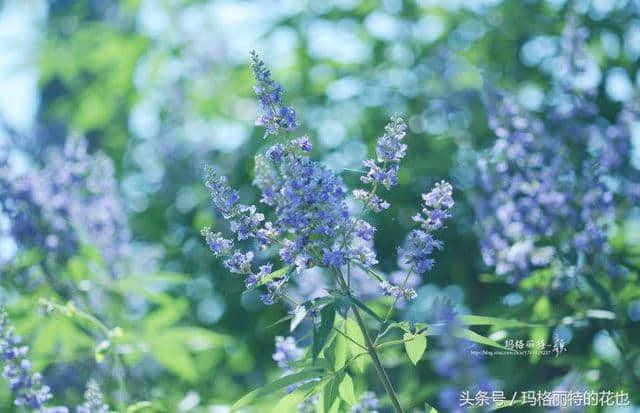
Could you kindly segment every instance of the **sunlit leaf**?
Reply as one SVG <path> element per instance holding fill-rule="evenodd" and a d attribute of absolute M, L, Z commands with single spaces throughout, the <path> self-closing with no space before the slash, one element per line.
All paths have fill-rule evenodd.
<path fill-rule="evenodd" d="M 405 333 L 403 336 L 404 344 L 406 352 L 409 358 L 414 365 L 416 365 L 423 355 L 427 347 L 427 338 L 423 335 L 414 335 L 410 333 Z"/>
<path fill-rule="evenodd" d="M 271 382 L 264 386 L 254 390 L 244 396 L 231 406 L 231 411 L 234 412 L 241 408 L 249 405 L 254 401 L 259 398 L 276 392 L 289 386 L 310 379 L 321 377 L 323 371 L 319 369 L 308 369 L 278 379 Z"/>
<path fill-rule="evenodd" d="M 354 389 L 353 381 L 349 375 L 345 374 L 343 379 L 339 386 L 339 394 L 342 399 L 351 405 L 353 405 L 356 403 L 356 399 Z"/>

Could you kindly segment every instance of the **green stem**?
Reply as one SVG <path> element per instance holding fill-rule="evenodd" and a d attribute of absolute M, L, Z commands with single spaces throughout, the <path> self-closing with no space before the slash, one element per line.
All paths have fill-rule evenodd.
<path fill-rule="evenodd" d="M 365 339 L 366 346 L 379 378 L 392 402 L 394 409 L 396 413 L 403 413 L 403 410 L 392 384 L 380 360 L 375 346 L 372 341 L 356 306 L 352 304 L 352 310 Z"/>
<path fill-rule="evenodd" d="M 363 350 L 367 350 L 367 348 L 363 346 L 359 343 L 347 335 L 339 329 L 335 327 L 334 326 L 334 330 L 347 339 Z"/>
<path fill-rule="evenodd" d="M 376 344 L 381 337 L 381 333 L 383 332 L 383 329 L 391 317 L 399 299 L 399 296 L 396 296 L 392 304 L 389 308 L 382 323 L 379 328 L 373 343 Z M 412 264 L 407 273 L 401 286 L 401 290 L 405 288 L 409 278 L 414 269 L 414 264 Z"/>
<path fill-rule="evenodd" d="M 370 336 L 356 305 L 352 303 L 351 308 L 354 314 L 357 323 L 363 335 L 368 353 L 374 365 L 377 374 L 384 388 L 392 403 L 395 412 L 398 413 L 405 413 L 404 412 L 391 382 L 381 362 L 374 344 Z M 339 268 L 335 268 L 336 280 L 343 290 L 343 292 L 349 296 L 351 295 L 343 276 Z"/>

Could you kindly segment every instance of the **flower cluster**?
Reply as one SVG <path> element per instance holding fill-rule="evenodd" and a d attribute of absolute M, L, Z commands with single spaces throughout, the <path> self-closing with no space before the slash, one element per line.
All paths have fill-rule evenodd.
<path fill-rule="evenodd" d="M 304 354 L 304 350 L 297 346 L 295 338 L 290 336 L 286 337 L 278 336 L 275 339 L 275 351 L 272 357 L 277 363 L 278 367 L 282 370 L 284 375 L 288 375 L 293 373 L 292 363 L 301 360 Z M 308 413 L 315 412 L 319 397 L 315 395 L 305 399 L 298 407 L 299 413 Z M 290 393 L 305 383 L 305 382 L 288 386 L 287 391 Z"/>
<path fill-rule="evenodd" d="M 44 385 L 40 374 L 32 372 L 31 362 L 27 358 L 28 347 L 21 345 L 21 337 L 16 335 L 14 327 L 10 325 L 5 311 L 1 308 L 0 313 L 0 362 L 4 364 L 2 376 L 8 381 L 15 398 L 15 405 L 24 408 L 32 409 L 35 411 L 40 411 L 45 408 L 45 403 L 52 397 L 48 386 Z"/>
<path fill-rule="evenodd" d="M 510 96 L 498 91 L 487 99 L 487 108 L 490 112 L 490 125 L 497 138 L 489 152 L 478 161 L 480 197 L 473 203 L 481 229 L 481 252 L 486 264 L 495 267 L 497 273 L 515 279 L 525 276 L 532 267 L 547 265 L 555 255 L 555 248 L 545 243 L 546 239 L 555 233 L 555 228 L 559 223 L 567 220 L 571 212 L 569 200 L 570 188 L 575 179 L 569 167 L 567 150 L 547 134 L 543 124 L 528 114 Z"/>
<path fill-rule="evenodd" d="M 278 134 L 281 129 L 289 131 L 297 128 L 296 117 L 295 110 L 291 107 L 283 106 L 282 99 L 283 90 L 280 84 L 272 79 L 270 71 L 265 66 L 263 61 L 258 57 L 257 53 L 251 52 L 253 74 L 259 83 L 253 88 L 260 101 L 263 112 L 261 116 L 256 120 L 256 124 L 264 126 L 266 130 L 265 136 L 271 134 Z"/>
<path fill-rule="evenodd" d="M 206 185 L 211 194 L 214 205 L 228 222 L 236 240 L 225 238 L 221 232 L 215 232 L 205 227 L 201 232 L 213 254 L 224 259 L 223 264 L 230 272 L 244 275 L 247 288 L 264 286 L 263 302 L 268 305 L 284 296 L 285 288 L 293 274 L 300 278 L 307 271 L 317 267 L 340 270 L 347 266 L 354 275 L 360 270 L 365 279 L 353 284 L 352 292 L 377 295 L 384 294 L 403 300 L 415 298 L 415 291 L 404 281 L 400 287 L 386 282 L 380 283 L 366 272 L 379 262 L 372 247 L 375 230 L 363 217 L 367 211 L 379 212 L 390 205 L 375 194 L 379 187 L 389 189 L 397 184 L 397 175 L 400 161 L 405 157 L 407 148 L 403 141 L 408 127 L 400 115 L 394 115 L 376 144 L 376 158 L 365 161 L 368 171 L 360 180 L 372 186 L 371 191 L 357 190 L 352 195 L 364 202 L 364 208 L 357 217 L 351 215 L 348 206 L 348 192 L 342 178 L 308 156 L 313 147 L 307 136 L 275 143 L 255 157 L 255 185 L 261 190 L 261 203 L 273 209 L 273 221 L 268 221 L 255 205 L 248 206 L 241 203 L 238 192 L 229 185 L 226 177 L 220 176 L 211 168 L 206 169 Z M 432 238 L 430 233 L 442 227 L 453 205 L 451 185 L 441 181 L 429 194 L 425 194 L 423 214 L 415 217 L 423 229 L 413 231 L 401 253 L 403 262 L 413 265 L 417 273 L 426 272 L 432 265 L 431 252 L 442 247 L 442 243 Z M 267 135 L 276 135 L 286 128 L 273 117 L 276 112 L 267 109 L 280 105 L 281 87 L 273 81 L 263 63 L 253 54 L 253 66 L 258 84 L 257 90 L 265 109 Z M 255 252 L 234 247 L 235 241 L 255 240 L 269 257 L 276 250 L 285 267 L 275 271 L 271 261 L 259 266 L 259 272 L 254 269 Z M 329 291 L 323 276 L 314 277 L 318 288 L 305 289 L 316 295 Z M 309 295 L 303 292 L 294 295 Z"/>
<path fill-rule="evenodd" d="M 449 210 L 453 207 L 454 203 L 452 195 L 452 186 L 448 183 L 443 181 L 436 184 L 430 192 L 422 195 L 424 203 L 422 214 L 418 214 L 413 217 L 414 221 L 420 223 L 422 229 L 414 229 L 408 235 L 403 246 L 399 250 L 400 260 L 402 264 L 411 268 L 417 273 L 421 274 L 430 270 L 433 266 L 435 261 L 430 257 L 435 249 L 442 249 L 442 242 L 433 238 L 431 232 L 442 228 L 446 219 L 450 217 Z"/>
<path fill-rule="evenodd" d="M 374 185 L 371 191 L 360 189 L 353 190 L 353 194 L 355 198 L 364 202 L 366 208 L 379 212 L 390 207 L 389 203 L 376 195 L 377 188 L 382 184 L 387 190 L 397 184 L 397 175 L 400 161 L 405 157 L 407 146 L 402 141 L 406 134 L 407 125 L 404 120 L 400 115 L 397 114 L 391 117 L 391 121 L 385 126 L 385 133 L 377 140 L 376 151 L 377 159 L 368 159 L 363 162 L 364 166 L 369 168 L 368 173 L 360 178 L 363 183 Z"/>
<path fill-rule="evenodd" d="M 481 157 L 478 163 L 480 196 L 473 202 L 480 225 L 482 255 L 487 265 L 494 266 L 498 275 L 505 275 L 512 281 L 525 277 L 535 268 L 547 266 L 556 258 L 576 265 L 578 256 L 586 254 L 611 268 L 607 235 L 615 217 L 618 206 L 625 198 L 632 206 L 639 188 L 638 170 L 631 165 L 631 117 L 627 113 L 632 110 L 632 103 L 626 104 L 614 125 L 597 116 L 593 111 L 596 104 L 576 95 L 570 108 L 553 106 L 549 108 L 550 118 L 545 124 L 516 104 L 513 98 L 500 91 L 496 99 L 488 102 L 487 109 L 490 113 L 490 125 L 497 138 L 492 148 Z"/>
<path fill-rule="evenodd" d="M 126 216 L 118 197 L 112 162 L 108 157 L 100 153 L 92 154 L 87 153 L 87 143 L 84 138 L 72 136 L 67 139 L 63 148 L 51 148 L 42 168 L 16 175 L 7 158 L 0 159 L 0 213 L 8 215 L 10 219 L 10 234 L 17 244 L 25 248 L 37 247 L 54 256 L 63 258 L 72 254 L 80 244 L 98 246 L 106 262 L 113 262 L 124 253 L 130 237 L 126 224 Z"/>
<path fill-rule="evenodd" d="M 76 413 L 107 413 L 109 410 L 109 406 L 104 403 L 104 397 L 97 383 L 92 379 L 88 384 L 84 396 L 84 402 L 76 408 Z"/>
<path fill-rule="evenodd" d="M 277 363 L 279 368 L 283 370 L 288 375 L 292 370 L 291 363 L 300 360 L 304 354 L 304 350 L 298 347 L 294 338 L 290 336 L 286 337 L 278 336 L 275 339 L 275 351 L 272 357 Z"/>
<path fill-rule="evenodd" d="M 265 155 L 257 155 L 256 160 L 256 176 L 255 183 L 262 192 L 262 202 L 275 208 L 275 213 L 277 217 L 275 225 L 281 233 L 291 234 L 292 239 L 283 240 L 279 256 L 287 265 L 295 265 L 298 272 L 317 264 L 341 266 L 347 261 L 347 250 L 342 247 L 344 238 L 339 239 L 350 221 L 346 201 L 346 188 L 341 178 L 332 173 L 322 165 L 305 155 L 312 147 L 306 137 L 294 140 L 284 145 L 277 144 L 270 148 Z"/>

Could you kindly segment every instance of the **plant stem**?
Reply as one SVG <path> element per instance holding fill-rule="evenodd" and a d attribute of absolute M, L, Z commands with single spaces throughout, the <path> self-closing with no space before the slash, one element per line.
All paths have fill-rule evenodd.
<path fill-rule="evenodd" d="M 370 337 L 356 306 L 352 304 L 352 310 L 365 339 L 367 350 L 372 360 L 378 376 L 391 400 L 396 413 L 403 413 L 403 410 L 399 401 L 398 397 L 382 364 L 377 353 L 377 351 Z"/>
<path fill-rule="evenodd" d="M 381 362 L 374 344 L 369 334 L 356 305 L 352 303 L 351 308 L 354 314 L 357 323 L 363 335 L 368 353 L 374 365 L 376 372 L 392 403 L 395 412 L 400 413 L 404 412 L 391 382 Z M 336 280 L 343 290 L 350 297 L 351 293 L 347 286 L 343 276 L 339 268 L 335 268 Z"/>

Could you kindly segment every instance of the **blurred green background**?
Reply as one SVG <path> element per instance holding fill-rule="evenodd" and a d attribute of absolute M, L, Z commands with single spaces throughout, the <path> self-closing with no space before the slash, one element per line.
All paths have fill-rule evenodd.
<path fill-rule="evenodd" d="M 556 52 L 550 39 L 558 38 L 575 8 L 589 31 L 588 49 L 598 60 L 598 101 L 601 112 L 613 117 L 637 87 L 640 50 L 640 4 L 631 0 L 588 0 L 569 3 L 562 0 L 325 0 L 203 1 L 191 0 L 4 0 L 0 15 L 0 117 L 37 160 L 44 147 L 60 145 L 70 133 L 86 135 L 92 152 L 102 150 L 113 160 L 124 206 L 128 215 L 140 269 L 105 288 L 98 316 L 106 325 L 122 327 L 131 352 L 127 359 L 127 389 L 134 400 L 153 400 L 159 411 L 221 412 L 242 394 L 279 375 L 272 357 L 274 335 L 287 335 L 286 325 L 269 326 L 287 313 L 284 306 L 263 307 L 254 295 L 243 295 L 243 281 L 227 273 L 209 253 L 198 231 L 217 220 L 202 181 L 203 164 L 209 163 L 228 176 L 248 204 L 259 200 L 252 183 L 253 155 L 265 145 L 261 130 L 253 125 L 259 109 L 252 90 L 253 80 L 248 63 L 249 50 L 256 49 L 286 89 L 285 100 L 295 107 L 319 157 L 352 184 L 359 178 L 345 169 L 359 169 L 392 112 L 404 112 L 409 125 L 407 158 L 403 162 L 398 186 L 388 197 L 393 207 L 388 215 L 375 217 L 377 228 L 376 246 L 383 272 L 395 269 L 395 249 L 409 229 L 422 192 L 442 178 L 453 183 L 457 202 L 453 221 L 441 235 L 447 248 L 437 255 L 438 265 L 426 277 L 417 302 L 409 309 L 410 316 L 419 320 L 435 295 L 445 294 L 472 313 L 531 321 L 559 321 L 602 307 L 597 298 L 574 294 L 554 295 L 530 286 L 512 286 L 495 277 L 482 263 L 474 230 L 474 215 L 464 195 L 474 182 L 469 153 L 493 142 L 479 94 L 484 78 L 513 92 L 524 106 L 536 112 L 551 83 L 543 61 Z M 496 357 L 486 360 L 489 370 L 505 392 L 550 389 L 574 373 L 589 389 L 629 390 L 633 402 L 640 405 L 640 322 L 631 304 L 640 297 L 637 272 L 626 280 L 608 280 L 606 287 L 616 299 L 617 320 L 592 320 L 566 334 L 568 351 L 561 357 L 526 358 Z M 47 287 L 27 288 L 13 277 L 2 276 L 3 297 L 14 320 L 61 403 L 80 399 L 84 382 L 97 373 L 109 377 L 110 365 L 94 361 L 95 333 L 60 316 L 47 317 L 35 307 L 39 296 L 62 302 L 73 298 Z M 426 360 L 411 368 L 393 350 L 385 355 L 393 381 L 400 383 L 400 397 L 416 409 L 435 401 L 442 383 Z M 77 283 L 100 278 L 101 270 L 90 250 L 57 269 L 57 275 Z M 631 220 L 617 230 L 617 242 L 638 244 L 638 222 Z M 623 359 L 604 329 L 621 328 L 631 352 Z M 8 389 L 0 386 L 0 411 L 14 412 Z M 509 338 L 528 339 L 529 331 L 509 331 Z M 374 374 L 364 386 L 382 393 Z M 21 253 L 6 246 L 2 254 L 6 260 Z M 531 333 L 550 338 L 554 327 Z M 107 379 L 107 394 L 118 387 Z M 267 411 L 271 398 L 255 411 Z"/>

